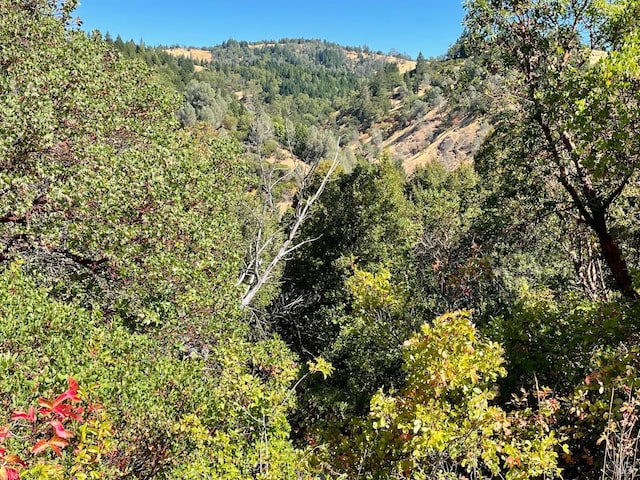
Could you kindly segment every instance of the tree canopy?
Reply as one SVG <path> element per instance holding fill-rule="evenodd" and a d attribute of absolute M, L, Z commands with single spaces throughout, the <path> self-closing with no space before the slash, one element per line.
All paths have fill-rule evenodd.
<path fill-rule="evenodd" d="M 635 18 L 636 2 L 601 2 L 585 0 L 557 0 L 546 2 L 533 1 L 466 2 L 468 41 L 478 53 L 489 51 L 487 62 L 496 62 L 513 74 L 502 102 L 506 122 L 519 122 L 527 153 L 513 156 L 513 160 L 519 162 L 558 196 L 552 200 L 560 211 L 566 207 L 596 235 L 604 259 L 617 289 L 626 297 L 637 298 L 620 240 L 612 229 L 615 218 L 614 212 L 627 192 L 637 187 L 639 146 L 637 137 L 640 64 L 638 36 L 623 19 Z"/>
<path fill-rule="evenodd" d="M 417 59 L 414 70 L 400 74 L 399 59 L 321 41 L 287 40 L 251 44 L 232 40 L 209 50 L 211 61 L 172 58 L 163 48 L 81 31 L 72 16 L 76 1 L 0 0 L 0 480 L 115 479 L 442 479 L 629 478 L 638 470 L 640 330 L 637 282 L 640 269 L 639 136 L 640 63 L 639 2 L 632 0 L 467 0 L 466 32 L 443 59 Z M 413 168 L 415 157 L 450 149 L 456 161 L 430 161 Z M 406 140 L 411 150 L 387 148 Z M 468 126 L 475 138 L 461 139 Z"/>

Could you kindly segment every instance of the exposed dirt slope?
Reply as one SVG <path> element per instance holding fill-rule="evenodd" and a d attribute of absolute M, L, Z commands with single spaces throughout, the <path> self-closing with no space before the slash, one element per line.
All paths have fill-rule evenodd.
<path fill-rule="evenodd" d="M 439 161 L 449 169 L 453 169 L 463 163 L 472 162 L 474 156 L 489 131 L 490 127 L 484 120 L 474 117 L 460 117 L 449 119 L 449 112 L 445 109 L 432 109 L 424 117 L 405 128 L 396 132 L 383 142 L 382 147 L 390 152 L 393 158 L 402 159 L 405 170 L 410 174 L 418 167 L 432 161 Z"/>
<path fill-rule="evenodd" d="M 211 51 L 201 49 L 187 48 L 173 48 L 171 49 L 167 49 L 166 52 L 176 57 L 182 56 L 190 59 L 196 61 L 203 61 L 210 62 L 212 58 Z"/>

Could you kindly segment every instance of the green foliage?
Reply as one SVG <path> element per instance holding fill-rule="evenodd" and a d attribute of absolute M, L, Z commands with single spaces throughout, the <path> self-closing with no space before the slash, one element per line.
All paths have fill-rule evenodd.
<path fill-rule="evenodd" d="M 440 163 L 432 162 L 415 172 L 408 185 L 409 195 L 416 207 L 418 220 L 421 226 L 421 232 L 415 251 L 416 275 L 412 280 L 414 294 L 420 296 L 418 304 L 432 315 L 461 308 L 474 308 L 478 314 L 497 303 L 495 277 L 488 254 L 478 242 L 477 222 L 484 216 L 482 201 L 483 193 L 479 177 L 471 165 L 462 165 L 454 171 L 449 171 Z"/>
<path fill-rule="evenodd" d="M 173 430 L 188 442 L 175 448 L 177 461 L 167 478 L 194 478 L 245 479 L 249 478 L 276 479 L 301 478 L 307 470 L 303 452 L 293 448 L 289 439 L 289 427 L 287 415 L 295 404 L 291 383 L 296 377 L 297 370 L 289 351 L 278 339 L 271 339 L 254 346 L 241 341 L 226 345 L 219 358 L 221 375 L 216 381 L 217 385 L 206 394 L 198 398 L 201 404 L 198 410 L 181 418 L 174 423 Z"/>
<path fill-rule="evenodd" d="M 86 37 L 82 32 L 68 31 L 58 19 L 44 15 L 33 18 L 3 2 L 2 21 L 13 26 L 1 30 L 6 57 L 6 72 L 2 77 L 0 148 L 2 158 L 0 210 L 3 214 L 0 243 L 3 258 L 25 257 L 28 267 L 42 274 L 45 282 L 58 285 L 61 295 L 84 298 L 85 303 L 99 303 L 108 312 L 114 312 L 142 325 L 159 324 L 196 313 L 229 312 L 237 294 L 232 280 L 239 267 L 240 221 L 234 209 L 242 195 L 244 169 L 237 159 L 240 148 L 233 141 L 215 138 L 205 129 L 175 134 L 176 96 L 153 81 L 147 68 L 137 62 L 124 60 L 98 37 Z M 30 48 L 25 48 L 12 35 L 19 28 Z"/>
<path fill-rule="evenodd" d="M 638 375 L 637 304 L 609 296 L 608 283 L 634 300 L 633 280 L 639 262 L 637 145 L 639 56 L 636 1 L 568 1 L 468 1 L 467 32 L 442 62 L 419 57 L 416 70 L 401 76 L 397 65 L 369 52 L 316 41 L 286 41 L 258 44 L 230 41 L 212 50 L 212 61 L 196 73 L 192 60 L 171 58 L 162 49 L 80 33 L 70 22 L 75 2 L 0 0 L 0 353 L 0 412 L 15 412 L 10 438 L 0 429 L 0 479 L 17 477 L 20 456 L 30 461 L 19 472 L 25 478 L 138 478 L 301 479 L 317 473 L 345 478 L 552 478 L 562 461 L 568 478 L 591 478 L 626 461 L 610 453 L 636 433 Z M 300 230 L 301 247 L 284 253 L 286 264 L 246 310 L 241 308 L 242 290 L 270 252 L 277 252 L 292 214 L 279 208 L 291 198 L 293 210 L 305 201 L 281 164 L 263 165 L 265 156 L 285 160 L 284 148 L 317 169 L 304 187 L 318 187 L 336 142 L 330 130 L 340 130 L 352 145 L 368 139 L 364 150 L 380 152 L 384 139 L 397 128 L 418 127 L 432 106 L 448 111 L 450 124 L 471 121 L 480 112 L 496 110 L 495 129 L 474 163 L 451 171 L 434 162 L 407 179 L 385 152 L 375 163 L 352 157 L 331 179 Z M 78 396 L 92 402 L 100 397 L 105 409 L 88 412 L 82 426 L 53 418 L 50 409 Z M 580 43 L 586 31 L 606 53 L 595 54 Z M 241 274 L 244 252 L 254 249 L 258 259 Z M 488 105 L 486 94 L 506 93 L 507 103 Z M 82 390 L 71 384 L 58 403 L 67 374 L 79 379 Z M 473 309 L 481 334 L 465 311 L 436 316 L 460 308 Z M 565 396 L 557 401 L 538 380 Z M 571 450 L 563 449 L 557 432 L 561 431 Z M 415 333 L 426 318 L 438 317 Z M 39 401 L 42 411 L 26 410 Z"/>
<path fill-rule="evenodd" d="M 586 372 L 569 395 L 561 419 L 561 428 L 569 440 L 571 454 L 566 457 L 566 470 L 570 475 L 601 478 L 602 472 L 606 472 L 607 478 L 623 478 L 638 467 L 634 457 L 637 450 L 637 422 L 638 402 L 637 395 L 640 363 L 638 338 L 637 334 L 627 335 L 619 342 L 602 342 L 593 346 L 591 356 L 585 367 Z M 611 320 L 626 320 L 624 315 L 628 313 L 635 319 L 638 315 L 637 310 L 632 312 L 605 312 Z"/>
<path fill-rule="evenodd" d="M 416 236 L 416 228 L 412 220 L 412 207 L 404 195 L 404 175 L 393 166 L 387 156 L 376 165 L 359 165 L 353 172 L 339 176 L 335 181 L 329 183 L 323 195 L 315 205 L 310 220 L 304 225 L 302 233 L 303 239 L 317 239 L 298 250 L 293 261 L 285 269 L 284 276 L 293 280 L 285 288 L 297 293 L 311 294 L 320 298 L 298 315 L 302 317 L 309 315 L 301 331 L 304 347 L 312 351 L 327 348 L 337 332 L 337 320 L 341 311 L 350 301 L 345 285 L 354 264 L 366 271 L 375 272 L 382 268 L 388 268 L 392 275 L 398 274 L 399 278 L 409 274 L 403 270 L 408 267 L 412 245 Z M 313 337 L 321 330 L 325 339 L 319 342 Z"/>
<path fill-rule="evenodd" d="M 186 85 L 185 100 L 185 104 L 177 114 L 183 126 L 193 126 L 196 121 L 201 121 L 209 124 L 214 127 L 220 127 L 227 113 L 227 101 L 222 95 L 220 91 L 216 92 L 209 83 L 193 79 Z"/>
<path fill-rule="evenodd" d="M 307 364 L 309 368 L 309 373 L 321 373 L 324 379 L 328 378 L 333 373 L 334 369 L 330 362 L 327 362 L 323 357 L 319 357 L 312 361 L 308 361 Z"/>
<path fill-rule="evenodd" d="M 378 274 L 373 274 L 368 272 L 362 271 L 355 267 L 353 276 L 348 279 L 346 283 L 346 287 L 354 298 L 352 305 L 353 311 L 361 315 L 371 316 L 383 308 L 393 307 L 397 302 L 392 292 L 392 287 L 390 281 L 391 276 L 389 271 L 383 270 Z"/>
<path fill-rule="evenodd" d="M 260 478 L 293 478 L 292 472 L 303 469 L 300 454 L 294 450 L 288 440 L 289 429 L 286 417 L 294 402 L 290 386 L 296 375 L 295 365 L 289 352 L 279 340 L 271 339 L 255 345 L 234 334 L 226 336 L 219 333 L 217 344 L 211 346 L 205 357 L 197 355 L 180 360 L 163 353 L 167 347 L 145 335 L 133 334 L 117 322 L 106 322 L 98 311 L 91 312 L 49 298 L 46 291 L 37 289 L 14 265 L 0 276 L 0 345 L 3 353 L 0 362 L 0 403 L 5 411 L 20 409 L 41 396 L 48 396 L 64 379 L 59 372 L 71 372 L 86 387 L 87 395 L 100 397 L 115 429 L 114 441 L 118 454 L 110 456 L 109 466 L 120 469 L 126 474 L 158 478 L 173 478 L 193 459 L 201 468 L 200 475 L 212 475 L 216 478 L 250 478 L 255 468 L 263 474 Z M 213 441 L 201 443 L 191 430 L 176 427 L 190 418 L 213 435 Z"/>
<path fill-rule="evenodd" d="M 109 43 L 126 57 L 140 59 L 150 67 L 157 71 L 161 81 L 172 87 L 182 90 L 192 77 L 195 71 L 195 66 L 193 60 L 185 57 L 174 57 L 167 52 L 161 47 L 148 47 L 143 44 L 136 45 L 133 40 L 123 41 L 119 34 L 114 41 L 107 32 L 105 36 L 105 41 Z"/>
<path fill-rule="evenodd" d="M 546 188 L 546 179 L 532 174 L 533 165 L 514 162 L 512 158 L 523 158 L 532 147 L 531 143 L 536 141 L 530 126 L 511 122 L 500 123 L 475 156 L 475 168 L 483 187 L 481 202 L 483 215 L 476 219 L 473 229 L 481 245 L 490 247 L 494 271 L 502 284 L 515 298 L 523 285 L 553 289 L 578 289 L 581 285 L 576 276 L 576 271 L 567 252 L 575 251 L 577 261 L 582 257 L 590 258 L 592 241 L 583 228 L 576 224 L 575 220 L 558 211 L 558 191 Z"/>
<path fill-rule="evenodd" d="M 346 422 L 356 412 L 364 412 L 368 407 L 370 396 L 383 385 L 397 385 L 401 380 L 399 345 L 415 326 L 415 320 L 403 309 L 409 302 L 404 290 L 405 278 L 410 275 L 412 246 L 417 230 L 412 217 L 412 207 L 404 194 L 405 176 L 392 165 L 388 157 L 383 157 L 377 165 L 360 164 L 350 173 L 343 173 L 327 184 L 324 194 L 313 207 L 312 215 L 302 228 L 302 239 L 315 239 L 300 248 L 283 273 L 283 292 L 272 307 L 271 316 L 277 320 L 276 329 L 290 345 L 304 357 L 321 355 L 333 364 L 335 371 L 326 382 L 319 382 L 317 376 L 300 386 L 302 411 L 293 420 L 303 432 L 317 428 L 329 430 Z M 291 308 L 287 307 L 288 299 L 305 299 Z M 390 298 L 385 292 L 397 299 L 397 303 L 386 304 Z M 371 287 L 369 298 L 364 293 Z"/>
<path fill-rule="evenodd" d="M 361 82 L 358 91 L 353 94 L 350 101 L 349 107 L 343 114 L 346 118 L 341 119 L 343 123 L 350 124 L 349 115 L 353 118 L 360 131 L 365 131 L 372 127 L 375 123 L 381 121 L 389 111 L 391 107 L 388 90 L 384 87 L 384 77 L 375 79 L 370 82 Z"/>
<path fill-rule="evenodd" d="M 294 125 L 315 126 L 325 128 L 331 124 L 331 117 L 339 104 L 357 88 L 358 78 L 372 74 L 384 62 L 364 59 L 355 62 L 349 61 L 348 49 L 334 44 L 312 40 L 284 40 L 262 44 L 251 44 L 231 40 L 211 49 L 212 60 L 207 68 L 222 75 L 229 83 L 228 92 L 242 92 L 244 101 L 251 111 L 264 107 L 270 114 L 285 118 Z M 287 148 L 294 139 L 290 138 L 282 142 Z"/>
<path fill-rule="evenodd" d="M 407 375 L 406 382 L 398 393 L 379 391 L 372 399 L 369 420 L 352 425 L 357 435 L 347 453 L 340 449 L 346 444 L 335 443 L 328 450 L 338 457 L 334 461 L 347 474 L 359 472 L 359 478 L 457 478 L 465 472 L 475 478 L 493 478 L 498 475 L 513 479 L 537 478 L 541 476 L 551 478 L 559 476 L 556 448 L 561 444 L 551 428 L 559 403 L 545 390 L 537 391 L 531 405 L 522 397 L 510 412 L 492 404 L 496 397 L 495 382 L 505 374 L 501 346 L 479 336 L 466 311 L 439 316 L 431 325 L 425 324 L 420 331 L 404 344 L 404 369 Z"/>
<path fill-rule="evenodd" d="M 520 127 L 517 131 L 526 135 L 515 142 L 516 148 L 509 159 L 543 188 L 540 194 L 551 197 L 556 212 L 570 211 L 582 221 L 597 239 L 599 250 L 608 269 L 612 285 L 627 298 L 637 299 L 620 240 L 612 229 L 612 214 L 624 191 L 637 185 L 639 177 L 635 159 L 639 151 L 634 132 L 639 119 L 637 106 L 640 96 L 637 81 L 640 70 L 638 34 L 617 25 L 620 15 L 631 15 L 638 10 L 635 1 L 610 2 L 588 1 L 579 4 L 569 0 L 517 2 L 506 0 L 497 2 L 467 1 L 468 46 L 475 52 L 492 51 L 512 76 L 504 86 L 511 94 L 511 101 L 497 104 L 507 121 Z M 582 43 L 581 33 L 588 31 L 593 45 L 608 48 L 606 54 L 599 54 Z M 485 57 L 489 66 L 493 59 Z"/>
<path fill-rule="evenodd" d="M 492 336 L 506 348 L 510 374 L 504 385 L 507 392 L 514 392 L 523 386 L 532 386 L 535 377 L 544 384 L 553 384 L 558 394 L 567 395 L 589 373 L 595 352 L 606 346 L 616 346 L 637 330 L 637 309 L 617 302 L 597 302 L 585 300 L 573 295 L 559 296 L 548 290 L 537 290 L 523 285 L 508 313 L 492 319 L 489 328 Z M 563 365 L 559 371 L 557 365 Z"/>
<path fill-rule="evenodd" d="M 235 285 L 241 261 L 243 220 L 238 211 L 244 196 L 245 170 L 236 141 L 218 137 L 206 125 L 180 132 L 174 113 L 179 105 L 178 97 L 154 79 L 151 71 L 139 61 L 126 60 L 96 35 L 88 36 L 66 27 L 67 16 L 54 15 L 47 2 L 16 2 L 0 1 L 2 55 L 0 141 L 0 259 L 3 269 L 0 279 L 0 404 L 7 410 L 20 408 L 56 390 L 66 374 L 71 374 L 102 400 L 114 423 L 116 452 L 109 456 L 109 467 L 135 478 L 184 478 L 191 459 L 200 478 L 292 478 L 304 469 L 300 453 L 290 445 L 287 417 L 295 402 L 290 385 L 297 375 L 291 352 L 276 337 L 252 344 L 239 311 L 240 292 Z M 189 418 L 209 432 L 214 441 L 205 443 L 174 427 Z"/>
<path fill-rule="evenodd" d="M 367 406 L 370 398 L 378 388 L 393 388 L 402 384 L 404 377 L 401 370 L 402 358 L 400 347 L 402 342 L 416 327 L 417 322 L 409 316 L 411 301 L 403 285 L 390 275 L 389 269 L 381 268 L 375 273 L 360 270 L 356 265 L 352 276 L 347 279 L 345 286 L 352 299 L 348 313 L 341 316 L 338 321 L 339 329 L 330 352 L 326 355 L 339 367 L 328 386 L 337 389 L 346 405 L 353 405 L 355 412 L 361 413 Z"/>

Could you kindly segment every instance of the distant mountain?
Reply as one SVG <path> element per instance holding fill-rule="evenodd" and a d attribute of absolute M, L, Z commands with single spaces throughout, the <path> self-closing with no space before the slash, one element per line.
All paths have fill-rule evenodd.
<path fill-rule="evenodd" d="M 228 130 L 242 141 L 248 140 L 253 117 L 259 112 L 266 113 L 276 128 L 268 150 L 275 158 L 290 158 L 292 153 L 304 160 L 309 151 L 318 152 L 318 143 L 328 143 L 339 135 L 352 158 L 374 159 L 385 150 L 411 174 L 418 166 L 436 160 L 451 168 L 470 161 L 491 128 L 484 119 L 483 82 L 487 81 L 469 58 L 424 59 L 421 55 L 415 60 L 360 48 L 346 47 L 322 40 L 284 39 L 278 41 L 248 42 L 229 40 L 218 46 L 198 49 L 174 46 L 155 50 L 126 43 L 120 47 L 130 54 L 143 56 L 149 64 L 166 63 L 166 56 L 175 59 L 177 72 L 172 74 L 172 80 L 192 104 L 180 114 L 183 121 L 192 122 L 202 120 L 212 123 L 214 127 Z M 161 69 L 166 76 L 171 66 L 164 65 Z"/>
<path fill-rule="evenodd" d="M 186 57 L 198 62 L 209 62 L 215 65 L 240 65 L 247 67 L 258 64 L 266 60 L 278 64 L 285 64 L 352 73 L 362 77 L 370 77 L 386 63 L 397 63 L 401 73 L 412 70 L 416 67 L 416 62 L 407 57 L 397 54 L 384 54 L 380 52 L 372 52 L 368 48 L 346 47 L 330 42 L 318 40 L 294 39 L 283 39 L 278 41 L 267 41 L 250 43 L 242 41 L 229 40 L 215 47 L 198 49 L 193 48 L 173 47 L 165 50 L 172 55 Z"/>

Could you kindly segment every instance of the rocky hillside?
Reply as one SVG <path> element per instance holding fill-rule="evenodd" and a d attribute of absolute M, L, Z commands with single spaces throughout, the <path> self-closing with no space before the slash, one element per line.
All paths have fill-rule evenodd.
<path fill-rule="evenodd" d="M 489 124 L 483 119 L 473 115 L 454 118 L 450 123 L 448 119 L 449 111 L 445 108 L 430 110 L 423 118 L 419 119 L 413 124 L 395 132 L 383 142 L 383 148 L 388 149 L 394 158 L 400 159 L 407 173 L 411 173 L 418 167 L 437 160 L 449 169 L 453 169 L 463 163 L 472 162 L 475 153 L 490 130 Z"/>
<path fill-rule="evenodd" d="M 194 64 L 194 81 L 208 84 L 218 92 L 214 107 L 215 115 L 201 115 L 219 128 L 236 128 L 238 136 L 248 135 L 251 127 L 248 123 L 242 131 L 243 117 L 233 120 L 228 119 L 230 110 L 265 111 L 276 125 L 275 134 L 276 145 L 271 143 L 268 152 L 274 161 L 290 157 L 292 149 L 302 161 L 309 149 L 300 145 L 301 140 L 308 141 L 310 127 L 316 141 L 329 141 L 316 138 L 319 132 L 332 132 L 334 138 L 339 135 L 352 158 L 359 156 L 373 160 L 383 151 L 387 151 L 410 174 L 418 167 L 432 161 L 439 161 L 449 169 L 473 160 L 474 155 L 491 128 L 483 118 L 482 101 L 474 87 L 460 86 L 460 78 L 473 79 L 479 75 L 465 59 L 412 59 L 316 40 L 286 40 L 251 43 L 232 40 L 211 48 L 166 48 L 165 52 L 178 59 L 187 59 Z M 196 103 L 201 101 L 203 86 L 191 83 L 194 94 L 187 88 L 187 98 Z"/>

